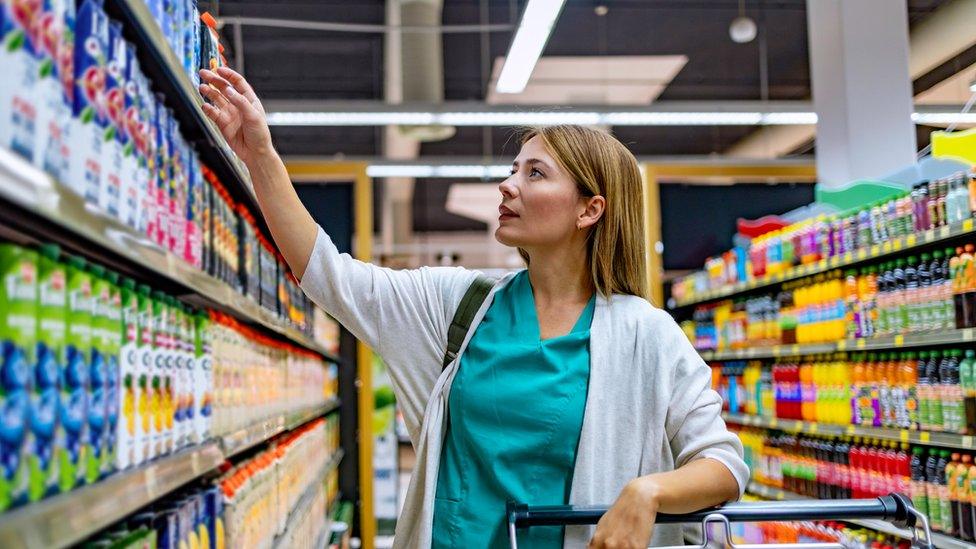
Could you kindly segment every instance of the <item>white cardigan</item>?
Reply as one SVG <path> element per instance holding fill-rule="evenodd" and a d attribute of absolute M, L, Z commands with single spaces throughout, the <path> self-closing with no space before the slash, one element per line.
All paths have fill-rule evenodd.
<path fill-rule="evenodd" d="M 614 295 L 610 300 L 598 295 L 591 328 L 590 346 L 591 362 L 589 387 L 570 496 L 571 504 L 612 504 L 625 484 L 638 476 L 671 470 L 697 458 L 710 457 L 728 466 L 743 493 L 749 477 L 738 438 L 729 432 L 720 416 L 721 399 L 710 387 L 711 372 L 670 316 L 638 296 Z M 415 270 L 392 270 L 364 263 L 339 252 L 321 227 L 301 285 L 308 296 L 385 359 L 417 459 L 403 510 L 396 527 L 395 545 L 399 548 L 425 548 L 431 545 L 433 507 L 450 387 L 459 363 L 458 359 L 442 371 L 449 324 L 467 288 L 478 273 L 460 268 L 423 268 Z M 680 525 L 657 525 L 651 542 L 655 545 L 682 545 Z M 587 547 L 593 527 L 568 527 L 565 536 L 566 548 Z M 498 282 L 472 322 L 474 328 L 482 321 L 496 291 L 510 280 L 509 276 Z M 475 329 L 471 328 L 461 348 L 460 357 Z"/>

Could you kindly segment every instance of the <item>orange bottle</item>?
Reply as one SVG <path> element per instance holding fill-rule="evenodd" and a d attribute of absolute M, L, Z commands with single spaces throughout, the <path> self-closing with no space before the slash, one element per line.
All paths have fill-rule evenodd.
<path fill-rule="evenodd" d="M 801 393 L 801 418 L 806 421 L 815 421 L 816 390 L 813 380 L 813 366 L 811 357 L 804 357 L 799 367 L 799 373 Z"/>
<path fill-rule="evenodd" d="M 852 383 L 851 388 L 852 393 L 851 397 L 854 404 L 854 416 L 852 419 L 852 424 L 861 425 L 863 411 L 862 394 L 865 390 L 866 386 L 866 365 L 864 361 L 864 353 L 859 353 L 852 356 L 851 362 L 854 364 L 851 373 L 851 379 Z"/>

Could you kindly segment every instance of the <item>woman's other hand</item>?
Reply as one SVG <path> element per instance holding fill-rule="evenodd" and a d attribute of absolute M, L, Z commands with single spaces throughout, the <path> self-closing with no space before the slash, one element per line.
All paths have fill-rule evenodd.
<path fill-rule="evenodd" d="M 589 545 L 589 549 L 646 549 L 650 541 L 659 505 L 658 490 L 653 477 L 640 477 L 627 484 L 614 504 L 598 523 L 595 534 Z"/>
<path fill-rule="evenodd" d="M 204 112 L 217 126 L 233 151 L 247 164 L 256 159 L 273 151 L 272 141 L 263 106 L 251 87 L 244 77 L 228 67 L 219 67 L 215 72 L 205 69 L 200 71 L 202 83 L 199 89 L 200 93 L 211 102 L 202 104 Z"/>

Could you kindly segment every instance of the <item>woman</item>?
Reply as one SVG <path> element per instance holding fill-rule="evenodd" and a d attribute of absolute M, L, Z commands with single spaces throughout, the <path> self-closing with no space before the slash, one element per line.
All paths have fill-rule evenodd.
<path fill-rule="evenodd" d="M 740 444 L 720 419 L 721 399 L 710 388 L 710 372 L 669 315 L 646 302 L 641 182 L 637 162 L 624 146 L 604 132 L 573 126 L 538 129 L 526 136 L 508 179 L 501 183 L 499 242 L 519 249 L 529 268 L 496 282 L 474 318 L 458 357 L 442 367 L 450 323 L 464 294 L 479 274 L 459 268 L 383 269 L 341 255 L 301 203 L 273 146 L 261 104 L 246 81 L 232 70 L 202 71 L 201 93 L 212 102 L 202 107 L 249 169 L 258 201 L 277 245 L 309 296 L 386 360 L 418 459 L 395 536 L 397 547 L 503 547 L 508 542 L 503 524 L 506 499 L 535 504 L 614 504 L 596 527 L 542 528 L 519 533 L 525 547 L 646 547 L 651 540 L 657 544 L 682 544 L 678 526 L 653 527 L 656 514 L 689 512 L 739 498 L 749 477 Z"/>

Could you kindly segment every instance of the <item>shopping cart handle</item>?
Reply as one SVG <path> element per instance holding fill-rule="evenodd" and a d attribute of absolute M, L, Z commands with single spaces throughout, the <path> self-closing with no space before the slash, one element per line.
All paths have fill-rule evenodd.
<path fill-rule="evenodd" d="M 696 523 L 717 512 L 732 522 L 834 520 L 872 519 L 885 521 L 902 528 L 915 527 L 916 515 L 909 498 L 899 493 L 871 499 L 787 501 L 737 502 L 686 514 L 673 514 L 657 513 L 656 523 Z M 507 508 L 508 523 L 517 527 L 572 525 L 594 525 L 607 511 L 609 506 L 530 506 L 509 501 Z"/>

